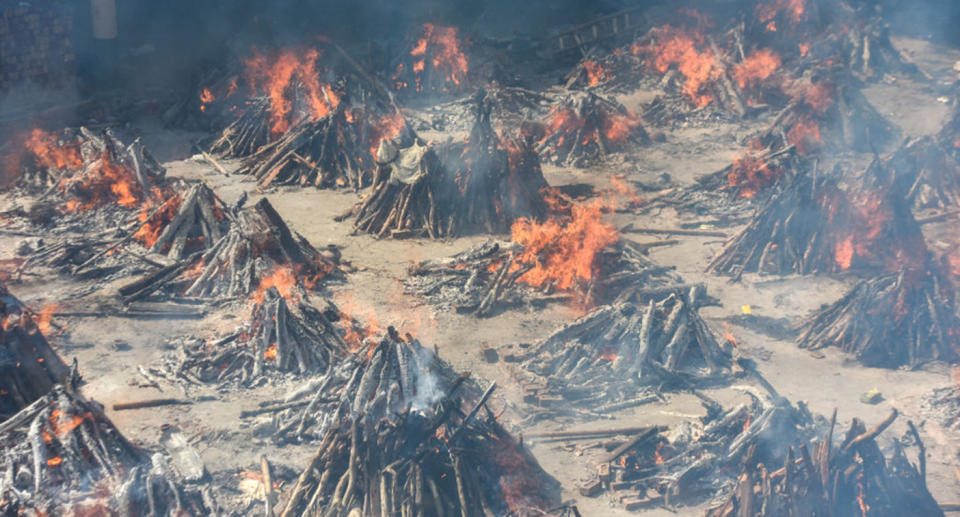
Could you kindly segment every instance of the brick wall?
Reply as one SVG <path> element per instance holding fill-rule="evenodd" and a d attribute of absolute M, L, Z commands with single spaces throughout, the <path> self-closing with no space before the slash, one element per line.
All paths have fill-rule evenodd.
<path fill-rule="evenodd" d="M 69 6 L 48 0 L 18 1 L 0 0 L 0 92 L 25 83 L 53 88 L 68 86 L 74 81 L 76 68 L 74 51 L 73 12 Z"/>

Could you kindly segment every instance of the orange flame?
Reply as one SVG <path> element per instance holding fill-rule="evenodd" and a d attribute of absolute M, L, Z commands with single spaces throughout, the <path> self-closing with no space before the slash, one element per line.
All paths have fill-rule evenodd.
<path fill-rule="evenodd" d="M 262 278 L 257 289 L 252 296 L 253 301 L 258 304 L 263 302 L 265 298 L 265 291 L 274 286 L 282 297 L 290 299 L 295 293 L 294 289 L 297 285 L 297 280 L 296 276 L 291 268 L 287 266 L 278 266 L 269 274 Z"/>
<path fill-rule="evenodd" d="M 166 201 L 152 218 L 150 216 L 152 206 L 145 206 L 142 210 L 138 218 L 142 225 L 132 237 L 149 249 L 155 244 L 166 225 L 171 222 L 179 210 L 183 200 L 181 195 L 176 194 Z"/>
<path fill-rule="evenodd" d="M 57 137 L 40 129 L 34 129 L 24 144 L 27 150 L 33 154 L 39 166 L 58 170 L 79 169 L 84 165 L 79 146 L 58 142 Z"/>
<path fill-rule="evenodd" d="M 738 342 L 736 338 L 731 329 L 731 326 L 726 322 L 721 322 L 724 328 L 723 337 L 728 343 L 734 346 L 738 346 Z"/>
<path fill-rule="evenodd" d="M 46 336 L 50 336 L 51 325 L 52 319 L 55 312 L 59 307 L 57 304 L 47 304 L 42 307 L 35 319 L 38 330 Z"/>
<path fill-rule="evenodd" d="M 703 107 L 711 103 L 713 99 L 709 94 L 702 92 L 703 87 L 710 81 L 717 79 L 722 71 L 721 65 L 716 55 L 710 50 L 701 50 L 705 45 L 705 38 L 701 32 L 666 25 L 652 30 L 654 41 L 660 42 L 644 47 L 635 45 L 632 49 L 636 55 L 647 55 L 647 65 L 662 75 L 673 66 L 685 77 L 685 83 L 682 90 L 685 95 L 689 96 L 692 103 L 698 107 Z"/>
<path fill-rule="evenodd" d="M 86 420 L 93 420 L 93 414 L 89 412 L 79 415 L 74 415 L 68 416 L 61 412 L 60 409 L 56 408 L 52 410 L 49 420 L 52 429 L 55 435 L 59 438 L 63 438 L 79 426 Z"/>
<path fill-rule="evenodd" d="M 780 171 L 771 168 L 763 158 L 749 150 L 735 158 L 731 169 L 728 175 L 728 183 L 731 187 L 738 188 L 740 197 L 749 198 L 754 196 L 760 191 L 774 183 L 780 175 Z"/>
<path fill-rule="evenodd" d="M 574 287 L 578 282 L 591 280 L 597 272 L 597 260 L 601 251 L 619 238 L 619 232 L 613 227 L 602 221 L 602 213 L 610 208 L 610 203 L 604 200 L 596 200 L 572 206 L 570 221 L 551 219 L 543 223 L 538 223 L 526 218 L 521 218 L 514 222 L 511 229 L 513 241 L 522 244 L 524 249 L 517 259 L 520 264 L 533 264 L 533 268 L 517 280 L 537 288 L 549 285 L 557 289 L 564 290 Z"/>
<path fill-rule="evenodd" d="M 583 67 L 587 75 L 588 86 L 595 86 L 608 80 L 608 72 L 600 63 L 590 60 L 585 60 L 583 63 Z"/>
<path fill-rule="evenodd" d="M 363 341 L 367 338 L 372 338 L 381 334 L 381 327 L 376 314 L 368 305 L 358 303 L 350 292 L 341 291 L 334 295 L 340 310 L 339 323 L 345 330 L 344 340 L 351 348 L 351 352 L 359 351 L 363 345 Z M 367 352 L 369 358 L 378 344 L 371 340 L 370 347 Z"/>
<path fill-rule="evenodd" d="M 734 79 L 738 82 L 739 86 L 744 89 L 753 87 L 774 73 L 781 65 L 782 61 L 780 55 L 771 49 L 764 48 L 755 51 L 748 56 L 743 62 L 736 65 L 733 70 Z"/>
<path fill-rule="evenodd" d="M 304 120 L 316 121 L 325 117 L 340 104 L 340 97 L 329 84 L 321 83 L 320 78 L 321 71 L 317 63 L 320 53 L 315 49 L 285 49 L 270 57 L 255 50 L 253 56 L 245 61 L 245 74 L 251 90 L 266 94 L 270 99 L 271 130 L 274 136 L 284 133 L 294 124 Z M 305 106 L 294 106 L 294 101 L 301 101 Z"/>
<path fill-rule="evenodd" d="M 51 467 L 56 467 L 62 464 L 62 457 L 58 456 L 56 456 L 47 460 L 47 465 Z"/>
<path fill-rule="evenodd" d="M 819 146 L 823 142 L 819 126 L 809 115 L 803 115 L 800 119 L 796 121 L 786 134 L 788 143 L 795 146 L 799 154 L 804 155 Z"/>
<path fill-rule="evenodd" d="M 656 465 L 660 465 L 664 463 L 664 458 L 661 454 L 662 449 L 665 444 L 665 442 L 661 440 L 658 444 L 654 452 L 654 461 Z"/>
<path fill-rule="evenodd" d="M 276 359 L 278 353 L 277 348 L 277 344 L 273 343 L 265 350 L 264 354 L 264 358 L 270 360 Z"/>
<path fill-rule="evenodd" d="M 455 87 L 460 87 L 465 78 L 468 71 L 468 59 L 461 49 L 461 44 L 458 38 L 458 29 L 454 27 L 438 26 L 431 23 L 425 23 L 422 27 L 422 33 L 414 45 L 409 54 L 414 59 L 412 70 L 415 75 L 416 91 L 423 92 L 422 74 L 426 68 L 427 59 L 431 63 L 432 69 L 442 74 L 447 84 Z"/>

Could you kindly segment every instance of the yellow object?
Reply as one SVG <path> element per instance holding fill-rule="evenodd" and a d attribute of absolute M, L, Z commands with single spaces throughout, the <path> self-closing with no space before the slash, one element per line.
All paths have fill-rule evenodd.
<path fill-rule="evenodd" d="M 748 314 L 746 315 L 752 314 L 752 309 L 750 305 L 742 305 L 741 308 L 743 314 Z"/>

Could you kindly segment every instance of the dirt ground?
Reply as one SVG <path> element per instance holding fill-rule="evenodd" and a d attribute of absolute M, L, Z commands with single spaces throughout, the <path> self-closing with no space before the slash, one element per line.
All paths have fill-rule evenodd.
<path fill-rule="evenodd" d="M 723 306 L 704 308 L 702 313 L 717 329 L 749 305 L 754 315 L 776 323 L 780 330 L 730 323 L 741 353 L 756 360 L 762 373 L 787 399 L 806 401 L 813 412 L 828 415 L 837 407 L 842 428 L 855 416 L 874 424 L 895 407 L 904 414 L 883 439 L 903 435 L 908 418 L 919 424 L 927 445 L 929 486 L 940 503 L 960 501 L 958 437 L 942 429 L 920 411 L 920 397 L 951 382 L 947 366 L 935 365 L 916 371 L 864 368 L 833 349 L 816 354 L 796 347 L 791 330 L 820 305 L 837 300 L 855 279 L 842 277 L 745 277 L 739 282 L 702 273 L 706 263 L 724 245 L 721 237 L 626 236 L 641 242 L 670 238 L 680 239 L 679 245 L 654 248 L 650 256 L 660 264 L 673 265 L 687 282 L 703 282 Z M 523 415 L 519 387 L 506 363 L 489 364 L 481 360 L 480 349 L 534 341 L 579 314 L 573 307 L 553 306 L 540 310 L 513 310 L 488 319 L 437 311 L 403 294 L 401 282 L 411 261 L 450 255 L 486 239 L 487 235 L 441 241 L 417 240 L 392 241 L 351 234 L 351 223 L 332 220 L 359 199 L 354 192 L 284 188 L 266 194 L 290 226 L 319 248 L 329 243 L 343 247 L 343 257 L 357 268 L 343 284 L 331 286 L 329 295 L 338 301 L 353 300 L 381 322 L 415 332 L 424 344 L 434 347 L 457 368 L 500 384 L 493 399 L 508 410 L 502 417 L 512 431 L 519 433 L 574 428 L 668 424 L 699 416 L 704 412 L 693 396 L 668 394 L 667 401 L 618 412 L 613 420 L 574 423 L 545 421 L 529 427 L 518 427 Z M 117 412 L 109 409 L 114 402 L 182 395 L 176 387 L 162 385 L 163 391 L 134 386 L 137 365 L 148 365 L 163 353 L 167 339 L 188 334 L 203 336 L 238 325 L 247 310 L 244 306 L 212 307 L 202 320 L 153 320 L 112 317 L 60 317 L 54 321 L 68 329 L 50 339 L 67 361 L 77 357 L 85 381 L 84 393 L 104 404 L 119 429 L 136 443 L 156 448 L 161 424 L 177 425 L 194 441 L 214 479 L 235 487 L 240 470 L 256 470 L 261 453 L 275 463 L 299 472 L 313 452 L 313 444 L 275 446 L 257 436 L 256 426 L 238 417 L 242 410 L 255 408 L 260 401 L 277 399 L 297 384 L 291 381 L 242 390 L 191 392 L 191 396 L 211 396 L 190 406 Z M 550 185 L 585 183 L 608 189 L 614 174 L 634 183 L 654 183 L 665 173 L 678 186 L 726 166 L 742 147 L 742 138 L 765 123 L 763 118 L 736 125 L 724 124 L 667 130 L 665 141 L 640 149 L 616 164 L 581 170 L 544 167 Z M 580 497 L 576 487 L 591 477 L 599 453 L 594 449 L 580 453 L 564 450 L 563 442 L 539 443 L 526 440 L 543 467 L 564 485 L 564 500 L 574 499 L 584 516 L 654 515 L 700 515 L 703 508 L 653 509 L 641 512 L 626 512 L 606 493 L 594 498 Z M 262 194 L 248 177 L 222 175 L 204 161 L 192 158 L 191 144 L 201 135 L 163 130 L 154 121 L 145 120 L 134 128 L 172 176 L 203 179 L 229 203 L 245 192 L 255 200 Z M 868 87 L 865 93 L 879 111 L 911 137 L 939 130 L 951 108 L 937 98 L 945 94 L 935 87 L 890 79 Z M 91 303 L 89 298 L 62 301 L 58 296 L 68 280 L 44 276 L 27 278 L 10 289 L 33 308 L 57 301 L 60 313 L 78 312 Z M 952 66 L 960 57 L 960 52 L 937 48 L 924 41 L 899 39 L 895 42 L 939 83 L 957 78 Z M 650 214 L 619 212 L 610 217 L 618 225 L 673 227 L 688 221 L 668 210 Z M 924 227 L 934 246 L 956 222 Z M 872 388 L 878 389 L 885 399 L 877 405 L 862 404 L 858 396 Z M 639 92 L 621 99 L 631 109 L 648 100 L 657 92 Z M 743 397 L 733 388 L 707 391 L 723 403 Z M 17 236 L 0 236 L 0 258 L 10 258 Z M 732 236 L 738 227 L 720 228 Z M 232 171 L 238 164 L 228 161 L 223 164 Z M 117 287 L 105 285 L 102 294 Z M 861 162 L 865 157 L 844 157 Z"/>

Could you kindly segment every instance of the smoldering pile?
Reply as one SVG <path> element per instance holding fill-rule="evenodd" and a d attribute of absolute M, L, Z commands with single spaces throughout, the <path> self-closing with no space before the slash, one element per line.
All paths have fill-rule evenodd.
<path fill-rule="evenodd" d="M 223 337 L 208 340 L 201 338 L 181 338 L 174 341 L 175 351 L 164 354 L 157 365 L 146 369 L 147 375 L 195 386 L 214 383 L 219 387 L 234 383 L 244 386 L 253 386 L 286 373 L 302 376 L 326 372 L 329 376 L 337 363 L 350 354 L 352 348 L 345 340 L 345 335 L 350 329 L 335 325 L 340 319 L 340 310 L 328 300 L 323 310 L 319 310 L 305 300 L 305 293 L 291 293 L 289 298 L 281 294 L 277 287 L 271 286 L 262 293 L 262 299 L 254 300 L 249 317 L 241 328 Z"/>
<path fill-rule="evenodd" d="M 151 454 L 129 443 L 105 416 L 100 406 L 61 386 L 56 386 L 51 391 L 0 424 L 0 437 L 4 458 L 0 466 L 0 510 L 7 514 L 43 514 L 106 513 L 135 514 L 146 508 L 152 516 L 199 516 L 216 514 L 218 509 L 208 488 L 201 484 L 188 484 L 161 453 Z"/>
<path fill-rule="evenodd" d="M 587 305 L 612 301 L 618 297 L 628 297 L 636 290 L 653 289 L 681 282 L 670 267 L 658 265 L 648 258 L 644 247 L 626 239 L 618 239 L 609 246 L 600 246 L 595 257 L 588 257 L 582 276 L 576 277 L 573 264 L 564 264 L 564 258 L 551 255 L 563 255 L 569 248 L 555 239 L 528 241 L 529 249 L 519 242 L 488 241 L 447 258 L 423 261 L 411 266 L 404 284 L 407 292 L 422 297 L 433 306 L 449 308 L 483 317 L 490 316 L 512 306 L 535 306 L 557 301 L 566 301 Z"/>
<path fill-rule="evenodd" d="M 522 368 L 529 374 L 524 383 L 524 401 L 546 410 L 545 414 L 564 412 L 572 405 L 582 414 L 598 415 L 660 400 L 664 390 L 683 390 L 720 382 L 729 375 L 732 358 L 729 343 L 721 343 L 697 312 L 706 297 L 705 288 L 701 286 L 668 288 L 656 292 L 652 289 L 630 301 L 599 307 L 586 315 L 558 329 L 534 346 L 520 358 Z"/>

